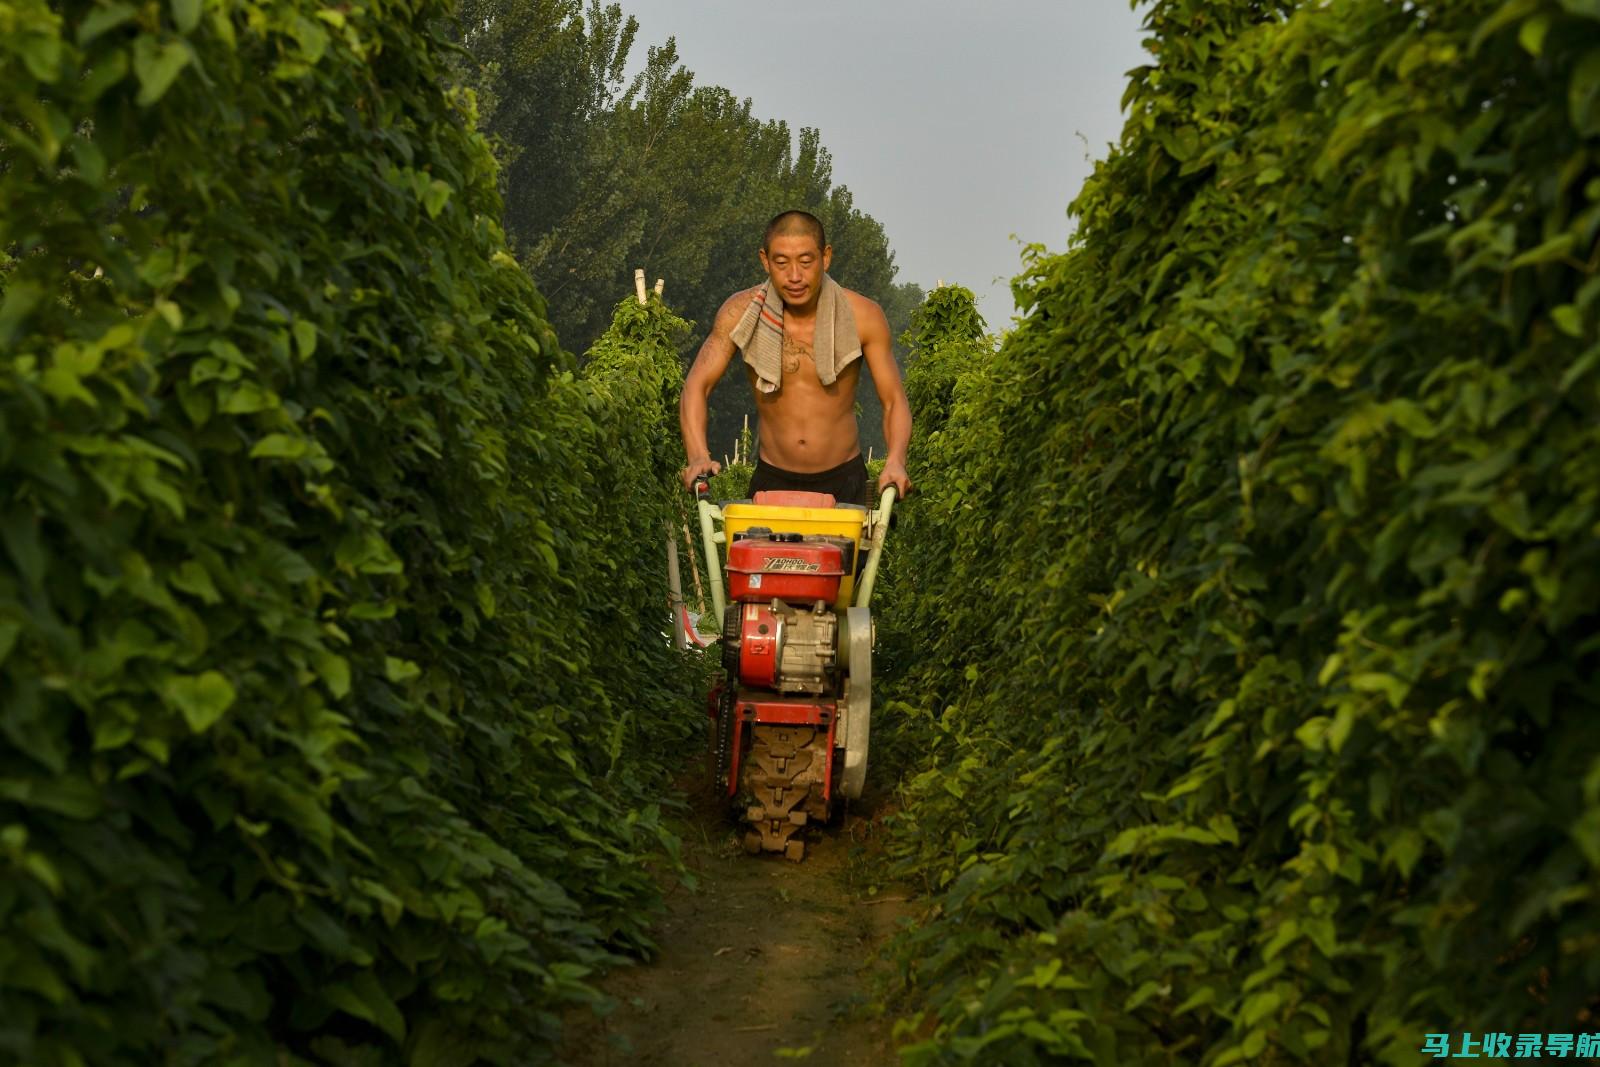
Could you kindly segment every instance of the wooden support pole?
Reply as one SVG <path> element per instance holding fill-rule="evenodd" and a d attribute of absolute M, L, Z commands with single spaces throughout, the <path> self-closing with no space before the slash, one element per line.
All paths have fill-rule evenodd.
<path fill-rule="evenodd" d="M 699 556 L 695 549 L 686 521 L 682 526 L 682 532 L 691 568 L 691 573 L 696 593 L 698 610 L 703 614 L 706 610 L 706 603 L 703 585 L 698 566 Z"/>
<path fill-rule="evenodd" d="M 687 648 L 687 636 L 684 630 L 684 602 L 676 538 L 669 521 L 666 525 L 666 541 L 669 588 L 669 601 L 674 648 L 682 651 Z"/>
<path fill-rule="evenodd" d="M 644 268 L 636 268 L 634 276 L 636 294 L 638 302 L 641 306 L 647 304 L 645 273 Z"/>
<path fill-rule="evenodd" d="M 664 286 L 664 278 L 658 278 L 655 283 L 654 288 L 654 292 L 658 297 L 663 294 Z"/>

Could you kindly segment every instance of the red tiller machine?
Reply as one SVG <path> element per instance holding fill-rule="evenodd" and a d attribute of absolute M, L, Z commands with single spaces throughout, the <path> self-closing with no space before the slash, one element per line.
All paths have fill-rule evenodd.
<path fill-rule="evenodd" d="M 836 797 L 859 798 L 865 781 L 871 718 L 871 660 L 873 629 L 868 608 L 896 491 L 886 488 L 875 511 L 837 503 L 831 495 L 805 492 L 758 492 L 752 500 L 711 504 L 703 481 L 695 486 L 714 609 L 723 620 L 722 661 L 727 677 L 711 692 L 712 762 L 717 787 L 739 805 L 747 827 L 742 841 L 749 852 L 781 852 L 793 861 L 803 858 L 805 845 L 798 832 L 810 822 L 829 820 Z M 723 581 L 723 559 L 717 545 L 726 545 L 726 586 Z"/>

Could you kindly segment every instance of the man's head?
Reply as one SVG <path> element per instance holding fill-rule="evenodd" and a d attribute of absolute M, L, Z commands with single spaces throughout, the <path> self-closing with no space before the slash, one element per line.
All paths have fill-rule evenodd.
<path fill-rule="evenodd" d="M 827 245 L 823 226 L 816 217 L 804 211 L 792 210 L 777 215 L 768 224 L 760 254 L 761 261 L 770 279 L 779 291 L 786 306 L 801 309 L 814 305 L 821 288 L 823 276 L 831 262 L 831 246 Z"/>

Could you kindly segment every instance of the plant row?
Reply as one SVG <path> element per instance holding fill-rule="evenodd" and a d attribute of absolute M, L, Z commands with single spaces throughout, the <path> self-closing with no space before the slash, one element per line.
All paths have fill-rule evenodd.
<path fill-rule="evenodd" d="M 647 862 L 670 863 L 674 843 L 651 800 L 687 730 L 688 671 L 665 640 L 663 522 L 672 511 L 670 437 L 682 324 L 659 306 L 624 305 L 582 371 L 546 325 L 543 301 L 504 247 L 494 165 L 468 93 L 448 89 L 446 3 L 388 0 L 330 7 L 301 0 L 180 0 L 158 5 L 0 0 L 0 904 L 0 1060 L 43 1065 L 545 1062 L 563 1010 L 599 999 L 584 977 L 618 953 L 648 950 L 645 925 L 656 895 Z"/>
<path fill-rule="evenodd" d="M 909 1003 L 907 1062 L 1166 1064 L 1417 1063 L 1428 1032 L 1595 1032 L 1600 979 L 1600 616 L 1600 422 L 1600 253 L 1600 18 L 1591 5 L 1534 0 L 1424 4 L 1158 0 L 1146 15 L 1151 62 L 1130 76 L 1125 133 L 1073 205 L 1079 227 L 1064 255 L 1033 249 L 1015 289 L 1022 320 L 995 351 L 960 293 L 932 293 L 906 379 L 919 427 L 910 470 L 922 500 L 905 511 L 887 627 L 908 648 L 896 686 L 901 749 L 914 761 L 895 845 L 902 869 L 932 893 L 928 918 L 899 945 Z"/>

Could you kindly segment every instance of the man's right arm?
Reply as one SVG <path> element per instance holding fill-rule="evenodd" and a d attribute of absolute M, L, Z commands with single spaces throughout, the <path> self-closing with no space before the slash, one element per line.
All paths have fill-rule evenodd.
<path fill-rule="evenodd" d="M 727 368 L 736 350 L 730 336 L 754 292 L 744 291 L 730 297 L 718 311 L 711 331 L 698 353 L 686 376 L 680 400 L 680 427 L 687 463 L 680 476 L 686 488 L 690 488 L 697 477 L 720 472 L 720 464 L 710 458 L 706 432 L 709 396 Z"/>

